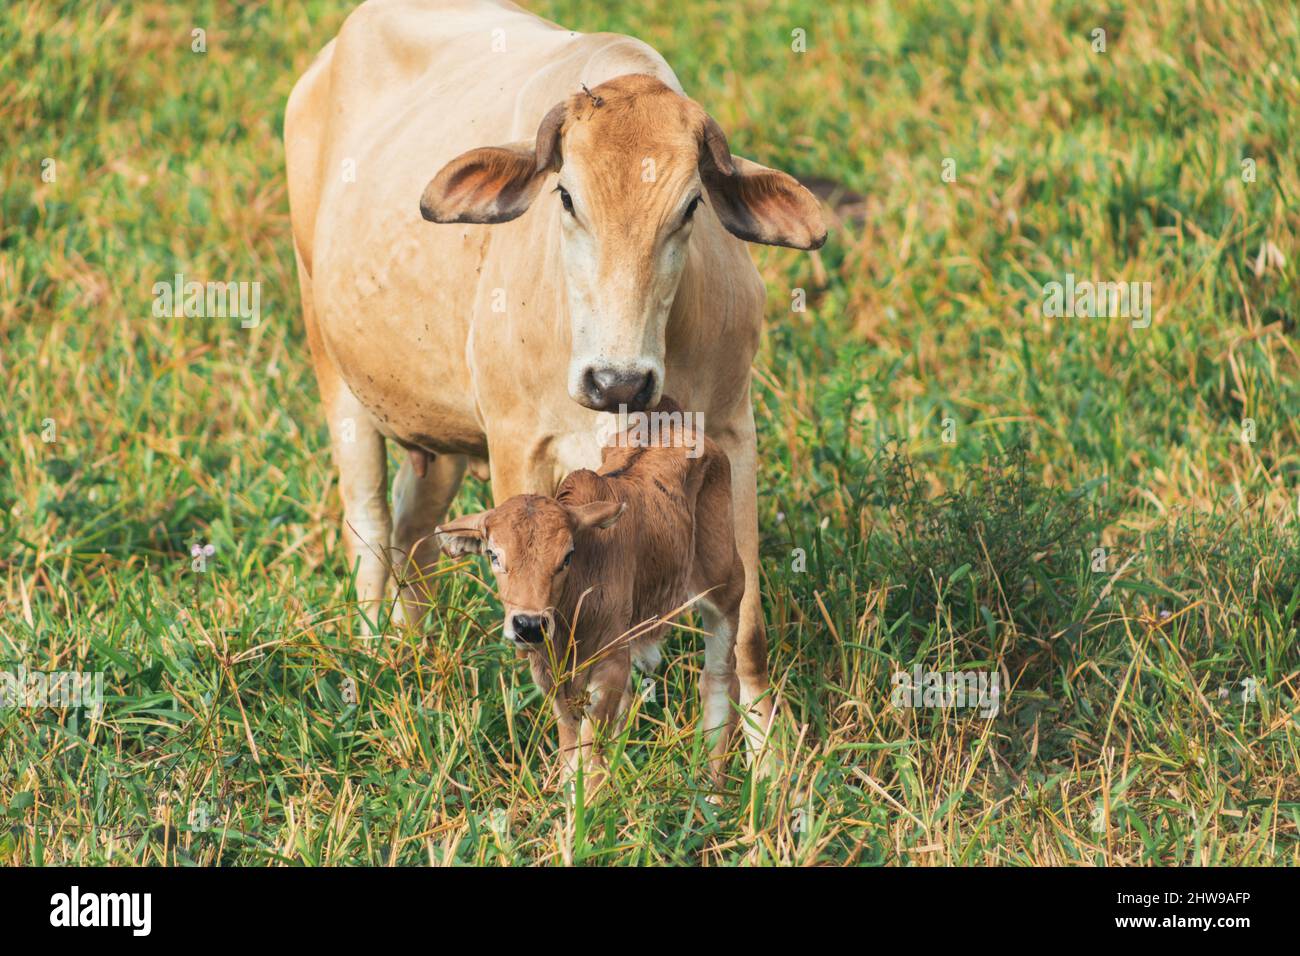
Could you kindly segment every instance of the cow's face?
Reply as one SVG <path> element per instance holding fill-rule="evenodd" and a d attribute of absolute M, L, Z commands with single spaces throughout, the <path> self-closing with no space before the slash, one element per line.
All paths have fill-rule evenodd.
<path fill-rule="evenodd" d="M 444 167 L 426 187 L 420 205 L 424 218 L 436 222 L 504 223 L 524 213 L 549 183 L 544 200 L 558 204 L 560 241 L 572 336 L 567 378 L 570 397 L 589 408 L 608 412 L 622 405 L 640 411 L 657 403 L 663 389 L 666 327 L 697 215 L 715 215 L 727 230 L 745 240 L 808 249 L 820 247 L 826 236 L 816 199 L 790 176 L 732 156 L 720 127 L 697 105 L 648 75 L 628 75 L 613 79 L 554 107 L 543 120 L 534 143 L 470 150 Z"/>
<path fill-rule="evenodd" d="M 554 612 L 566 583 L 575 549 L 582 546 L 586 531 L 613 526 L 625 508 L 620 502 L 596 502 L 585 505 L 568 506 L 546 496 L 519 495 L 488 511 L 462 517 L 437 528 L 435 532 L 442 550 L 451 557 L 473 552 L 487 555 L 498 584 L 498 593 L 504 609 L 504 636 L 515 648 L 541 649 L 547 637 L 555 631 Z"/>

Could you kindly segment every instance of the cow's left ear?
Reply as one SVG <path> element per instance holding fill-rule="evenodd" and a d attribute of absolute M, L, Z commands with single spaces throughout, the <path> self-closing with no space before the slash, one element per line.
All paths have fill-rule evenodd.
<path fill-rule="evenodd" d="M 613 526 L 621 516 L 627 505 L 623 502 L 592 502 L 588 504 L 568 507 L 570 518 L 575 531 L 586 530 L 593 528 L 608 528 Z"/>
<path fill-rule="evenodd" d="M 420 210 L 424 219 L 438 223 L 469 223 L 492 224 L 514 220 L 525 212 L 537 195 L 548 173 L 559 166 L 560 158 L 560 136 L 567 109 L 566 103 L 561 103 L 552 108 L 541 121 L 534 143 L 516 143 L 498 147 L 484 147 L 471 150 L 458 156 L 441 169 L 427 185 L 420 200 Z"/>
<path fill-rule="evenodd" d="M 731 154 L 725 136 L 715 120 L 705 115 L 703 119 L 699 171 L 715 211 L 726 230 L 746 241 L 804 249 L 818 249 L 824 244 L 827 234 L 817 199 L 791 176 Z"/>
<path fill-rule="evenodd" d="M 481 553 L 484 545 L 485 523 L 490 511 L 486 511 L 467 515 L 435 528 L 435 534 L 441 550 L 448 556 L 455 557 L 471 553 Z"/>

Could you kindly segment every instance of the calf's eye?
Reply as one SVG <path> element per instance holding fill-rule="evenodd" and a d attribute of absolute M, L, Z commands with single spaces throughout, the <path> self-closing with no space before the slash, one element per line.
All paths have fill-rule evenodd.
<path fill-rule="evenodd" d="M 697 195 L 691 201 L 686 208 L 683 217 L 683 222 L 690 222 L 701 201 L 701 196 Z"/>
<path fill-rule="evenodd" d="M 558 188 L 562 205 L 565 211 L 571 215 L 574 215 L 574 208 L 571 196 L 563 186 Z"/>

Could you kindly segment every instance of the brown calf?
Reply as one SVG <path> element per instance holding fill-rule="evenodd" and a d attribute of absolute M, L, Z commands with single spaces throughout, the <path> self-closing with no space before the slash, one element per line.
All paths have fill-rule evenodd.
<path fill-rule="evenodd" d="M 714 784 L 720 784 L 736 721 L 738 689 L 734 648 L 746 573 L 735 540 L 729 459 L 669 398 L 605 444 L 600 471 L 575 470 L 561 483 L 555 496 L 519 495 L 490 510 L 457 519 L 436 529 L 446 554 L 485 553 L 491 561 L 505 613 L 504 636 L 528 656 L 537 685 L 554 701 L 566 778 L 583 762 L 592 787 L 605 776 L 596 739 L 626 714 L 631 696 L 631 669 L 652 670 L 660 660 L 659 645 L 667 631 L 664 619 L 698 596 L 706 633 L 701 695 L 705 732 L 714 735 L 710 760 Z"/>

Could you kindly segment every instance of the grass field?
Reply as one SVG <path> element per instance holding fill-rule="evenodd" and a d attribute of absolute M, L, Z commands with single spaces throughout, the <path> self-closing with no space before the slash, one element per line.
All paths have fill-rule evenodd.
<path fill-rule="evenodd" d="M 575 29 L 632 33 L 658 48 L 744 156 L 844 188 L 842 220 L 819 255 L 752 247 L 769 290 L 767 334 L 754 371 L 766 614 L 783 712 L 784 772 L 756 784 L 738 758 L 721 805 L 705 801 L 695 692 L 700 641 L 678 629 L 655 687 L 624 739 L 610 790 L 573 808 L 552 783 L 554 729 L 525 668 L 503 644 L 485 566 L 445 564 L 436 619 L 424 634 L 392 629 L 370 646 L 358 641 L 327 438 L 298 311 L 280 133 L 289 88 L 350 10 L 351 3 L 11 3 L 0 17 L 0 670 L 104 672 L 104 711 L 15 707 L 0 712 L 0 861 L 12 864 L 1295 864 L 1300 862 L 1300 358 L 1297 354 L 1300 168 L 1300 11 L 1280 3 L 847 2 L 698 0 L 649 4 L 556 0 L 532 8 Z M 152 285 L 175 275 L 261 283 L 261 322 L 154 317 Z M 999 672 L 1000 713 L 892 706 L 892 674 L 914 669 Z M 1151 322 L 1045 315 L 1044 285 L 1067 278 L 1151 283 Z M 488 488 L 468 480 L 455 511 L 483 505 Z M 207 572 L 192 571 L 191 546 L 214 545 Z M 193 28 L 206 29 L 206 53 L 192 51 Z"/>

